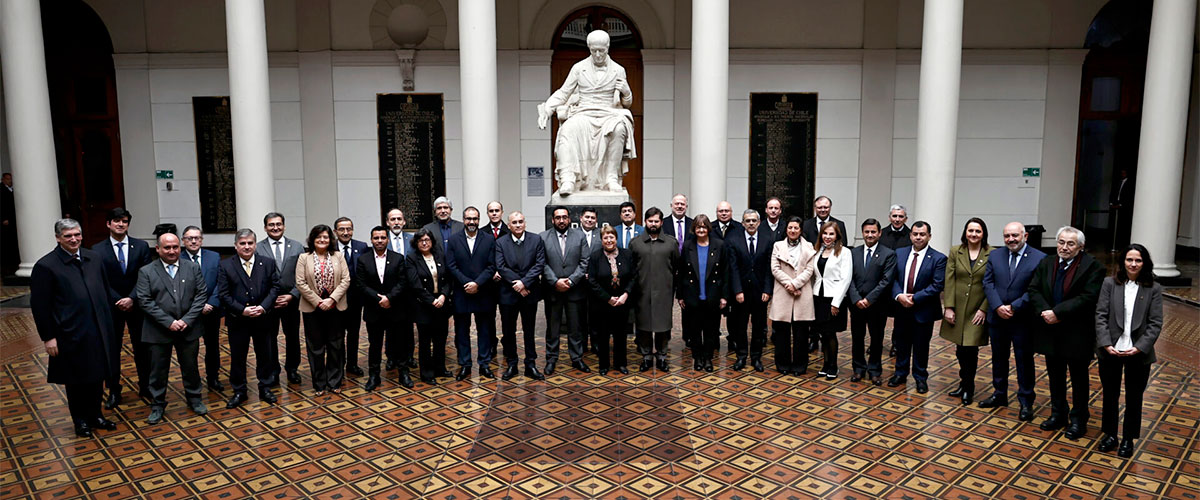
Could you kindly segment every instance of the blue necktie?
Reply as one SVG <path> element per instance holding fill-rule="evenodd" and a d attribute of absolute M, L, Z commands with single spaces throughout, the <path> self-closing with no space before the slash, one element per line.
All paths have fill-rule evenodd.
<path fill-rule="evenodd" d="M 123 247 L 125 243 L 123 242 L 117 242 L 117 257 L 119 262 L 121 266 L 122 272 L 126 272 L 127 268 L 127 264 Z"/>
<path fill-rule="evenodd" d="M 176 275 L 176 264 L 169 264 L 167 267 L 167 271 L 169 275 L 172 279 L 174 279 Z"/>
<path fill-rule="evenodd" d="M 1019 253 L 1014 252 L 1010 252 L 1009 267 L 1010 275 L 1015 274 L 1015 270 L 1018 262 L 1017 258 L 1019 257 Z"/>
<path fill-rule="evenodd" d="M 869 268 L 872 258 L 873 253 L 869 248 L 867 249 L 866 250 L 866 257 L 865 261 L 864 268 L 865 269 Z"/>

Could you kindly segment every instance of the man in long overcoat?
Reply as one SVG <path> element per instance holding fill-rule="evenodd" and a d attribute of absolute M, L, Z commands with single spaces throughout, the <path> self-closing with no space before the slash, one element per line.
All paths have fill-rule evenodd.
<path fill-rule="evenodd" d="M 676 263 L 679 259 L 678 245 L 674 237 L 662 233 L 663 212 L 656 207 L 650 207 L 644 215 L 645 233 L 636 237 L 630 245 L 637 274 L 635 282 L 636 306 L 636 342 L 639 352 L 644 358 L 638 370 L 647 371 L 655 361 L 659 370 L 669 371 L 666 358 L 672 323 L 675 270 Z"/>

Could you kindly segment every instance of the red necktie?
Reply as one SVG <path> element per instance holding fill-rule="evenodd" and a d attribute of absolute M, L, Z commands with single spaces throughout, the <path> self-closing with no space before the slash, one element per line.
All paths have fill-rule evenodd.
<path fill-rule="evenodd" d="M 906 285 L 905 289 L 906 293 L 912 293 L 914 286 L 915 278 L 917 274 L 917 269 L 919 254 L 914 253 L 912 257 L 912 261 L 909 270 L 909 274 Z"/>
<path fill-rule="evenodd" d="M 493 233 L 494 239 L 498 239 L 499 235 L 499 228 L 495 226 L 493 226 Z"/>

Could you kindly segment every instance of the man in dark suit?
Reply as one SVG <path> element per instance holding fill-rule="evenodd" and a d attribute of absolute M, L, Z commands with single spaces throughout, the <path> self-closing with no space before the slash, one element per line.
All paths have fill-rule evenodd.
<path fill-rule="evenodd" d="M 616 227 L 618 234 L 618 247 L 624 249 L 629 248 L 629 244 L 638 236 L 645 232 L 644 226 L 636 224 L 636 206 L 633 202 L 626 201 L 621 204 L 619 208 L 619 212 L 621 220 L 621 224 Z"/>
<path fill-rule="evenodd" d="M 776 197 L 771 197 L 766 201 L 765 210 L 766 218 L 762 224 L 762 231 L 774 234 L 776 241 L 782 241 L 786 236 L 786 222 L 782 215 L 783 214 L 782 203 L 780 199 Z"/>
<path fill-rule="evenodd" d="M 928 390 L 928 352 L 934 324 L 942 318 L 940 294 L 944 287 L 946 260 L 945 255 L 928 246 L 931 230 L 930 225 L 922 220 L 913 224 L 910 236 L 912 245 L 897 250 L 895 256 L 896 267 L 890 294 L 897 303 L 893 336 L 897 351 L 894 374 L 888 381 L 888 387 L 895 387 L 905 383 L 911 367 L 918 393 L 925 394 Z"/>
<path fill-rule="evenodd" d="M 119 298 L 112 313 L 113 331 L 121 338 L 127 326 L 134 353 L 134 360 L 138 376 L 139 396 L 143 398 L 149 397 L 148 387 L 149 369 L 148 348 L 143 344 L 141 336 L 143 320 L 137 302 L 135 287 L 139 270 L 154 258 L 146 242 L 126 234 L 133 214 L 123 208 L 117 207 L 109 212 L 106 224 L 110 236 L 92 247 L 103 267 L 112 293 Z M 111 409 L 120 404 L 121 398 L 120 373 L 118 369 L 117 373 L 104 382 L 110 391 L 104 407 Z"/>
<path fill-rule="evenodd" d="M 987 318 L 992 347 L 993 394 L 977 404 L 982 408 L 1007 407 L 1010 347 L 1015 356 L 1018 385 L 1017 398 L 1020 404 L 1019 421 L 1031 421 L 1033 417 L 1035 377 L 1032 345 L 1032 328 L 1036 315 L 1031 305 L 1028 290 L 1034 272 L 1045 257 L 1043 252 L 1028 245 L 1025 226 L 1019 222 L 1010 222 L 1003 228 L 1003 238 L 1007 251 L 994 250 L 989 255 L 983 282 L 984 291 L 990 308 Z"/>
<path fill-rule="evenodd" d="M 591 371 L 583 361 L 583 338 L 585 334 L 581 329 L 579 310 L 583 307 L 586 289 L 585 277 L 588 255 L 584 253 L 586 244 L 583 234 L 578 230 L 570 227 L 570 216 L 567 208 L 559 206 L 552 210 L 552 228 L 539 235 L 545 246 L 545 268 L 543 276 L 545 285 L 545 308 L 547 328 L 546 337 L 546 363 L 544 371 L 545 375 L 553 375 L 558 359 L 561 335 L 565 328 L 568 339 L 568 350 L 573 368 L 586 373 Z"/>
<path fill-rule="evenodd" d="M 235 408 L 247 400 L 246 366 L 249 347 L 252 339 L 257 359 L 256 366 L 260 398 L 269 403 L 275 403 L 277 399 L 270 390 L 272 377 L 277 378 L 278 364 L 269 357 L 277 344 L 278 320 L 269 312 L 278 305 L 277 297 L 282 291 L 278 268 L 272 258 L 256 252 L 256 234 L 247 228 L 237 230 L 234 247 L 237 255 L 221 262 L 218 274 L 217 292 L 227 327 L 230 346 L 230 379 L 233 395 L 226 404 L 226 408 Z"/>
<path fill-rule="evenodd" d="M 499 240 L 501 236 L 506 235 L 510 233 L 508 227 L 504 222 L 503 206 L 501 202 L 497 201 L 491 201 L 486 207 L 486 214 L 488 218 L 488 224 L 482 229 L 492 235 L 494 240 Z"/>
<path fill-rule="evenodd" d="M 906 209 L 902 206 L 897 204 L 890 207 L 889 216 L 889 225 L 882 230 L 880 238 L 880 243 L 885 247 L 895 250 L 910 245 L 910 229 L 907 224 L 907 214 Z"/>
<path fill-rule="evenodd" d="M 342 253 L 347 263 L 351 279 L 350 289 L 347 293 L 347 310 L 339 312 L 342 327 L 345 331 L 344 354 L 346 361 L 346 373 L 351 375 L 362 376 L 364 371 L 357 365 L 358 355 L 359 335 L 362 324 L 363 297 L 356 281 L 356 262 L 360 256 L 369 252 L 368 245 L 364 242 L 353 239 L 354 231 L 353 221 L 347 217 L 339 217 L 335 222 L 334 228 L 338 242 L 337 250 Z"/>
<path fill-rule="evenodd" d="M 443 255 L 447 249 L 446 245 L 449 238 L 453 235 L 463 231 L 463 222 L 451 219 L 452 211 L 452 203 L 446 196 L 440 196 L 434 200 L 434 208 L 435 220 L 425 225 L 423 228 L 430 231 L 433 239 L 434 247 L 440 249 Z"/>
<path fill-rule="evenodd" d="M 671 213 L 666 219 L 662 221 L 662 229 L 663 233 L 670 235 L 674 238 L 677 247 L 677 251 L 682 254 L 682 248 L 685 241 L 694 238 L 692 231 L 692 223 L 693 219 L 687 215 L 688 203 L 688 197 L 682 194 L 677 194 L 672 198 L 671 207 Z"/>
<path fill-rule="evenodd" d="M 405 324 L 400 318 L 407 316 L 404 305 L 404 294 L 407 283 L 406 259 L 389 248 L 389 231 L 382 226 L 376 226 L 371 231 L 372 250 L 359 256 L 355 264 L 355 275 L 364 305 L 363 316 L 368 335 L 368 379 L 363 389 L 371 392 L 381 384 L 381 367 L 383 346 L 386 338 L 388 346 L 403 344 L 405 338 L 396 330 Z M 399 380 L 402 386 L 410 389 L 414 385 L 410 377 L 407 364 L 399 369 Z M 411 321 L 409 322 L 407 352 L 412 353 Z"/>
<path fill-rule="evenodd" d="M 82 235 L 79 223 L 71 219 L 60 219 L 54 224 L 57 247 L 38 260 L 32 270 L 30 288 L 30 305 L 35 326 L 49 356 L 47 379 L 49 383 L 65 385 L 67 402 L 76 435 L 80 437 L 91 437 L 93 429 L 115 430 L 116 424 L 102 416 L 100 408 L 104 381 L 112 378 L 119 370 L 120 337 L 113 330 L 112 305 L 118 298 L 111 290 L 100 260 L 93 251 L 81 249 Z"/>
<path fill-rule="evenodd" d="M 199 320 L 203 329 L 203 343 L 205 347 L 204 363 L 207 384 L 210 391 L 223 391 L 225 386 L 219 382 L 220 364 L 220 331 L 221 315 L 219 299 L 217 295 L 217 277 L 219 270 L 220 256 L 216 252 L 203 248 L 203 232 L 198 226 L 189 226 L 184 229 L 182 240 L 184 249 L 182 259 L 198 264 L 204 279 L 208 298 Z"/>
<path fill-rule="evenodd" d="M 580 231 L 584 236 L 584 255 L 589 256 L 597 249 L 601 247 L 598 214 L 594 207 L 584 207 L 580 213 L 579 226 Z M 592 330 L 589 317 L 591 294 L 587 291 L 588 284 L 582 284 L 584 298 L 579 313 L 579 323 L 580 329 L 583 333 L 582 347 L 584 352 L 589 351 L 589 345 L 594 332 Z M 590 351 L 597 352 L 593 345 Z"/>
<path fill-rule="evenodd" d="M 892 281 L 895 274 L 896 256 L 894 251 L 880 243 L 880 224 L 875 218 L 868 218 L 862 223 L 861 228 L 864 244 L 852 249 L 853 279 L 847 293 L 851 303 L 852 361 L 853 375 L 851 381 L 858 382 L 868 375 L 873 385 L 880 385 L 882 373 L 881 357 L 883 337 L 887 319 L 889 293 L 892 289 Z M 868 332 L 870 336 L 869 344 L 865 345 Z"/>
<path fill-rule="evenodd" d="M 496 304 L 493 292 L 495 269 L 495 258 L 494 253 L 495 241 L 489 233 L 479 231 L 480 213 L 473 205 L 463 211 L 464 230 L 449 237 L 446 265 L 455 280 L 456 287 L 453 292 L 455 335 L 455 347 L 460 368 L 455 378 L 460 381 L 470 377 L 471 371 L 470 323 L 473 315 L 477 332 L 477 357 L 479 364 L 479 376 L 486 378 L 495 378 L 489 366 L 493 350 L 491 343 L 494 337 Z"/>
<path fill-rule="evenodd" d="M 189 408 L 197 415 L 207 414 L 208 410 L 202 399 L 202 386 L 198 365 L 199 339 L 205 334 L 201 318 L 209 296 L 200 266 L 189 260 L 180 260 L 181 245 L 178 237 L 170 232 L 159 235 L 156 248 L 159 259 L 140 269 L 136 288 L 140 307 L 144 314 L 143 341 L 149 345 L 151 410 L 146 422 L 153 426 L 161 421 L 165 413 L 167 385 L 171 362 L 171 350 L 176 352 Z"/>
<path fill-rule="evenodd" d="M 802 235 L 806 241 L 818 248 L 820 247 L 819 238 L 820 228 L 826 223 L 831 221 L 837 223 L 841 231 L 843 246 L 848 246 L 848 237 L 845 228 L 844 222 L 831 215 L 832 202 L 829 197 L 823 195 L 818 197 L 814 200 L 813 207 L 815 216 L 805 220 L 802 229 Z"/>
<path fill-rule="evenodd" d="M 273 376 L 268 378 L 268 385 L 273 387 L 279 384 L 280 367 L 277 333 L 281 325 L 284 334 L 286 359 L 285 366 L 287 379 L 290 384 L 299 384 L 301 380 L 298 370 L 301 359 L 299 328 L 300 324 L 299 301 L 300 292 L 295 285 L 295 269 L 298 256 L 305 252 L 303 243 L 285 236 L 285 216 L 277 212 L 270 212 L 264 216 L 264 227 L 267 237 L 257 243 L 256 253 L 261 256 L 270 258 L 275 265 L 280 285 L 280 291 L 275 299 L 276 303 L 269 316 L 274 325 L 272 339 L 270 355 L 264 360 L 259 358 L 260 365 L 265 360 L 272 368 Z"/>
<path fill-rule="evenodd" d="M 503 352 L 507 366 L 502 376 L 502 380 L 508 380 L 517 375 L 516 325 L 519 316 L 522 324 L 525 360 L 524 371 L 526 377 L 536 380 L 544 380 L 544 376 L 536 367 L 535 329 L 537 304 L 541 297 L 541 276 L 545 267 L 545 245 L 538 235 L 525 231 L 525 216 L 518 210 L 509 215 L 510 235 L 497 241 L 495 251 L 495 264 L 497 272 L 501 275 L 499 306 L 501 316 Z"/>
<path fill-rule="evenodd" d="M 20 260 L 17 238 L 14 191 L 12 185 L 12 173 L 5 173 L 0 176 L 0 274 L 8 275 L 16 271 L 19 266 Z"/>
<path fill-rule="evenodd" d="M 742 224 L 732 218 L 733 209 L 731 204 L 727 201 L 720 201 L 716 208 L 716 216 L 710 236 L 717 239 L 724 239 L 731 232 L 741 230 Z"/>
<path fill-rule="evenodd" d="M 1069 225 L 1059 229 L 1056 235 L 1057 255 L 1050 255 L 1042 259 L 1034 273 L 1028 291 L 1033 312 L 1037 314 L 1038 330 L 1032 341 L 1034 351 L 1045 355 L 1052 409 L 1051 416 L 1040 425 L 1041 430 L 1051 431 L 1066 427 L 1065 436 L 1073 440 L 1085 436 L 1089 416 L 1089 372 L 1095 346 L 1095 310 L 1105 273 L 1104 266 L 1084 252 L 1085 236 L 1083 232 Z M 1067 373 L 1069 368 L 1072 388 L 1072 402 L 1067 404 Z"/>
<path fill-rule="evenodd" d="M 738 228 L 733 230 L 724 240 L 728 246 L 735 271 L 733 276 L 740 279 L 741 294 L 735 295 L 726 324 L 730 347 L 738 355 L 732 368 L 736 371 L 745 367 L 748 355 L 755 371 L 762 372 L 766 370 L 761 358 L 766 341 L 767 317 L 767 305 L 773 292 L 774 280 L 770 271 L 770 258 L 774 241 L 774 234 L 760 230 L 760 215 L 756 210 L 747 209 Z M 747 341 L 747 329 L 752 325 L 751 335 Z"/>
<path fill-rule="evenodd" d="M 387 358 L 386 370 L 400 369 L 403 376 L 407 376 L 407 370 L 416 366 L 413 355 L 415 347 L 415 326 L 409 314 L 399 314 L 399 323 L 393 329 L 389 329 L 385 339 L 386 346 L 384 350 Z M 393 208 L 387 213 L 386 220 L 389 231 L 389 249 L 404 258 L 412 249 L 412 242 L 413 234 L 405 231 L 406 221 L 403 211 L 398 208 Z"/>

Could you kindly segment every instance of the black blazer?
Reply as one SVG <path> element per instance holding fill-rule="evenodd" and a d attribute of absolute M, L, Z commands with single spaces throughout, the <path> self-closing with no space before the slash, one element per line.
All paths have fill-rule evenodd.
<path fill-rule="evenodd" d="M 1163 308 L 1162 304 L 1163 286 L 1155 282 L 1152 287 L 1139 286 L 1135 300 L 1132 305 L 1125 303 L 1124 285 L 1117 284 L 1113 277 L 1108 277 L 1103 281 L 1095 316 L 1096 346 L 1100 359 L 1112 359 L 1104 347 L 1115 346 L 1125 329 L 1124 315 L 1126 308 L 1132 307 L 1131 338 L 1133 345 L 1141 352 L 1135 359 L 1149 364 L 1157 361 L 1154 347 L 1163 327 Z"/>
<path fill-rule="evenodd" d="M 768 228 L 764 232 L 761 225 L 759 230 L 755 235 L 755 254 L 751 255 L 747 242 L 744 228 L 740 228 L 735 232 L 731 231 L 730 235 L 724 239 L 730 255 L 731 264 L 737 268 L 740 281 L 741 291 L 746 294 L 745 300 L 752 300 L 761 301 L 761 294 L 773 295 L 775 280 L 771 274 L 770 267 L 770 259 L 776 235 Z"/>
<path fill-rule="evenodd" d="M 1029 287 L 1029 295 L 1035 317 L 1032 342 L 1035 353 L 1079 359 L 1091 359 L 1096 343 L 1095 316 L 1097 303 L 1105 272 L 1103 265 L 1086 253 L 1081 252 L 1072 264 L 1076 268 L 1072 279 L 1064 291 L 1060 302 L 1053 303 L 1053 291 L 1056 269 L 1059 258 L 1057 254 L 1049 254 L 1039 263 Z M 1054 325 L 1047 324 L 1039 315 L 1045 310 L 1053 310 L 1058 320 Z"/>
<path fill-rule="evenodd" d="M 450 276 L 449 271 L 446 267 L 444 258 L 440 252 L 432 251 L 438 273 L 436 280 L 437 294 L 434 293 L 434 279 L 431 275 L 424 259 L 420 252 L 414 252 L 407 255 L 406 271 L 409 291 L 415 299 L 410 302 L 413 321 L 419 324 L 430 324 L 439 320 L 444 321 L 452 314 L 453 308 L 450 298 L 454 281 Z M 436 308 L 432 305 L 437 296 L 445 296 L 446 300 L 441 308 Z"/>
<path fill-rule="evenodd" d="M 616 259 L 618 271 L 617 284 L 613 284 L 613 278 L 611 267 L 602 247 L 598 246 L 589 258 L 586 273 L 590 296 L 596 300 L 591 301 L 593 309 L 606 310 L 614 309 L 606 302 L 613 297 L 617 297 L 628 292 L 629 296 L 625 304 L 621 306 L 623 311 L 633 302 L 633 284 L 635 280 L 636 271 L 631 250 L 618 248 Z"/>
<path fill-rule="evenodd" d="M 501 281 L 498 285 L 499 293 L 499 303 L 503 305 L 513 305 L 522 302 L 535 302 L 540 300 L 542 287 L 541 278 L 545 265 L 545 249 L 543 240 L 536 234 L 526 230 L 522 246 L 518 247 L 510 235 L 496 241 L 495 262 L 495 269 L 501 276 Z M 524 287 L 530 292 L 528 296 L 522 297 L 512 289 L 512 281 L 521 280 Z"/>
<path fill-rule="evenodd" d="M 49 358 L 47 375 L 49 383 L 60 384 L 95 382 L 106 379 L 117 373 L 120 367 L 120 355 L 121 337 L 114 333 L 111 312 L 114 302 L 120 298 L 111 289 L 96 253 L 84 248 L 79 249 L 81 260 L 77 261 L 59 246 L 39 259 L 32 269 L 30 289 L 30 306 L 35 326 L 42 341 L 57 340 L 60 355 Z"/>
<path fill-rule="evenodd" d="M 92 248 L 101 264 L 108 279 L 110 288 L 120 298 L 128 297 L 137 300 L 135 289 L 138 275 L 141 268 L 158 257 L 150 249 L 148 244 L 144 241 L 127 235 L 126 269 L 122 273 L 121 266 L 113 249 L 109 237 L 95 244 Z"/>
<path fill-rule="evenodd" d="M 494 256 L 495 241 L 489 232 L 481 230 L 476 233 L 473 253 L 468 244 L 465 231 L 457 233 L 450 238 L 446 255 L 446 265 L 456 284 L 452 294 L 455 304 L 455 313 L 467 313 L 484 312 L 495 309 L 495 292 L 493 277 L 495 273 Z M 474 281 L 480 288 L 475 294 L 467 294 L 461 286 Z"/>
<path fill-rule="evenodd" d="M 668 213 L 663 217 L 662 230 L 664 233 L 672 236 L 678 241 L 680 236 L 675 234 L 675 220 L 672 214 Z M 695 236 L 692 232 L 692 227 L 693 219 L 689 216 L 684 216 L 684 224 L 685 242 L 695 238 Z"/>
<path fill-rule="evenodd" d="M 722 233 L 720 230 L 720 222 L 712 219 L 711 224 L 710 236 L 714 238 L 723 240 L 727 238 L 729 234 L 735 233 L 740 231 L 744 228 L 741 223 L 735 220 L 731 220 L 728 225 L 726 232 Z"/>
<path fill-rule="evenodd" d="M 819 229 L 816 216 L 808 219 L 804 220 L 802 227 L 802 235 L 804 239 L 818 249 L 822 246 L 819 242 Z M 831 215 L 828 221 L 836 222 L 841 232 L 841 239 L 844 247 L 849 247 L 848 240 L 848 236 L 844 222 Z"/>
<path fill-rule="evenodd" d="M 403 301 L 406 297 L 405 293 L 408 282 L 407 261 L 404 256 L 389 249 L 387 250 L 383 282 L 379 280 L 375 264 L 374 249 L 360 255 L 355 264 L 355 280 L 362 295 L 363 311 L 363 320 L 369 324 L 392 321 L 406 313 Z M 378 295 L 384 295 L 388 297 L 390 304 L 388 309 L 380 308 Z"/>
<path fill-rule="evenodd" d="M 251 276 L 247 276 L 242 265 L 242 258 L 237 255 L 221 261 L 218 275 L 217 294 L 222 308 L 226 315 L 227 324 L 266 318 L 267 315 L 251 318 L 243 316 L 244 309 L 249 306 L 260 305 L 268 312 L 274 307 L 275 300 L 279 293 L 286 293 L 286 290 L 281 290 L 280 278 L 274 260 L 261 254 L 255 254 Z"/>
<path fill-rule="evenodd" d="M 891 301 L 890 295 L 892 280 L 895 275 L 896 259 L 895 252 L 881 243 L 877 243 L 869 268 L 864 268 L 866 245 L 861 245 L 852 249 L 853 279 L 847 293 L 851 303 L 855 303 L 865 298 L 870 304 L 869 309 L 877 308 L 881 303 L 886 304 Z"/>
<path fill-rule="evenodd" d="M 708 253 L 705 277 L 706 297 L 702 303 L 700 296 L 698 245 L 694 239 L 685 242 L 682 258 L 676 272 L 676 298 L 683 300 L 686 307 L 700 307 L 705 306 L 719 308 L 721 298 L 727 299 L 742 292 L 740 278 L 729 257 L 727 248 L 721 240 L 709 238 Z"/>

